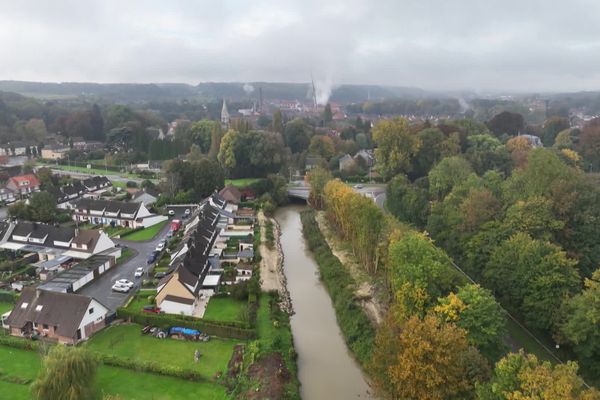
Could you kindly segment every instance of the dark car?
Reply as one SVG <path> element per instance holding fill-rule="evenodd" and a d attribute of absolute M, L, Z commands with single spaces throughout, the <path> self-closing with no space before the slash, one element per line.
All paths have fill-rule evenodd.
<path fill-rule="evenodd" d="M 157 279 L 161 279 L 167 275 L 167 273 L 165 272 L 157 272 L 154 274 L 154 278 Z"/>
<path fill-rule="evenodd" d="M 150 264 L 154 263 L 157 259 L 160 252 L 154 251 L 149 255 L 147 259 L 147 263 Z"/>

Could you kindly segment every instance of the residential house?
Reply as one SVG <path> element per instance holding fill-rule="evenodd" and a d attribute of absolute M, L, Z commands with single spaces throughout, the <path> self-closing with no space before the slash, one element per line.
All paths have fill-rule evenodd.
<path fill-rule="evenodd" d="M 9 178 L 5 188 L 12 190 L 15 193 L 15 197 L 24 198 L 22 197 L 27 197 L 32 193 L 40 191 L 40 183 L 38 179 L 35 175 L 31 174 L 27 174 L 23 175 L 20 175 Z"/>
<path fill-rule="evenodd" d="M 112 182 L 104 176 L 94 176 L 81 181 L 79 180 L 72 181 L 74 182 L 60 188 L 60 193 L 57 199 L 57 207 L 63 209 L 70 209 L 74 208 L 74 201 L 82 197 L 93 199 L 99 199 L 102 193 L 112 186 Z"/>
<path fill-rule="evenodd" d="M 321 166 L 325 164 L 325 160 L 323 158 L 317 157 L 307 157 L 305 163 L 305 171 L 309 171 L 317 167 L 317 166 Z"/>
<path fill-rule="evenodd" d="M 0 155 L 15 156 L 22 156 L 27 155 L 27 150 L 29 147 L 30 151 L 32 146 L 24 142 L 18 141 L 14 141 L 0 146 Z"/>
<path fill-rule="evenodd" d="M 219 192 L 219 196 L 225 200 L 229 203 L 238 204 L 241 202 L 242 194 L 238 188 L 232 185 L 227 185 Z"/>
<path fill-rule="evenodd" d="M 74 206 L 73 217 L 75 221 L 95 224 L 119 226 L 131 228 L 138 228 L 151 226 L 168 219 L 167 217 L 150 213 L 150 212 L 143 203 L 115 201 L 99 199 L 95 200 L 83 198 L 77 201 Z"/>
<path fill-rule="evenodd" d="M 236 276 L 235 281 L 237 283 L 251 279 L 253 272 L 253 267 L 251 264 L 241 263 L 235 267 L 236 272 Z"/>
<path fill-rule="evenodd" d="M 16 196 L 14 191 L 4 186 L 5 187 L 0 187 L 0 202 L 7 204 L 11 203 L 17 200 Z"/>
<path fill-rule="evenodd" d="M 86 259 L 96 254 L 107 252 L 120 255 L 120 248 L 116 248 L 114 242 L 101 230 L 90 230 L 62 227 L 32 222 L 11 222 L 9 223 L 0 223 L 0 248 L 23 251 L 38 254 L 40 260 L 50 260 L 62 256 L 66 256 L 78 259 Z"/>
<path fill-rule="evenodd" d="M 86 142 L 84 138 L 82 137 L 73 137 L 69 140 L 72 145 L 74 149 L 79 150 L 85 150 L 86 148 Z"/>
<path fill-rule="evenodd" d="M 67 146 L 56 144 L 55 145 L 47 146 L 41 149 L 41 157 L 44 159 L 58 160 L 62 159 L 65 155 L 65 154 L 71 149 Z"/>
<path fill-rule="evenodd" d="M 155 203 L 158 199 L 158 193 L 150 189 L 144 189 L 138 191 L 132 195 L 131 201 L 137 203 L 141 203 L 147 207 Z"/>
<path fill-rule="evenodd" d="M 113 186 L 111 182 L 106 176 L 94 176 L 83 180 L 82 183 L 88 193 L 93 192 Z"/>
<path fill-rule="evenodd" d="M 220 230 L 219 223 L 219 210 L 226 206 L 226 202 L 213 194 L 214 199 L 207 201 L 202 204 L 195 230 L 184 245 L 188 251 L 178 251 L 171 264 L 174 269 L 173 273 L 162 280 L 157 287 L 156 301 L 161 310 L 170 313 L 189 315 L 193 314 L 200 298 L 211 296 L 217 289 L 220 282 L 221 275 L 211 273 L 211 268 L 214 264 L 214 260 L 210 255 Z"/>
<path fill-rule="evenodd" d="M 5 322 L 11 335 L 19 337 L 29 337 L 37 335 L 65 344 L 73 345 L 87 339 L 94 333 L 106 326 L 106 319 L 109 309 L 93 298 L 86 296 L 49 291 L 26 286 L 11 313 Z"/>
<path fill-rule="evenodd" d="M 353 158 L 357 163 L 359 159 L 362 159 L 362 163 L 367 167 L 369 168 L 374 166 L 375 164 L 375 158 L 373 150 L 368 150 L 362 149 L 357 152 Z"/>
<path fill-rule="evenodd" d="M 342 171 L 347 170 L 351 168 L 355 165 L 355 161 L 354 160 L 349 154 L 346 154 L 340 158 L 339 161 L 339 170 Z"/>

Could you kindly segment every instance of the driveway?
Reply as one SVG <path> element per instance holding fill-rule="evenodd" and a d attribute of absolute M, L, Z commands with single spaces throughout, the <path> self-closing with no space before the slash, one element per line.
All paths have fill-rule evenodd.
<path fill-rule="evenodd" d="M 127 246 L 137 253 L 127 261 L 114 267 L 94 281 L 76 293 L 86 295 L 94 298 L 110 309 L 111 311 L 115 311 L 119 306 L 123 305 L 141 283 L 141 279 L 148 279 L 146 275 L 142 278 L 134 278 L 134 272 L 139 267 L 143 267 L 146 273 L 150 267 L 147 263 L 147 257 L 155 249 L 157 244 L 165 237 L 169 229 L 169 223 L 151 240 L 147 241 L 130 241 L 122 239 L 113 239 L 113 241 L 123 247 Z M 121 279 L 126 279 L 134 282 L 136 286 L 127 294 L 123 293 L 113 292 L 111 288 L 115 281 Z"/>

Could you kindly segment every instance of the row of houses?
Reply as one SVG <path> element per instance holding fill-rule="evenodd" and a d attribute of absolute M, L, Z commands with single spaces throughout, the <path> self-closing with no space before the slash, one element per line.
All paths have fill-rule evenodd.
<path fill-rule="evenodd" d="M 103 192 L 111 188 L 113 183 L 105 176 L 94 176 L 81 180 L 75 180 L 71 183 L 61 187 L 57 200 L 58 208 L 67 209 L 73 208 L 73 202 L 78 199 L 85 196 L 93 198 L 97 198 Z"/>
<path fill-rule="evenodd" d="M 143 202 L 127 202 L 99 199 L 82 198 L 76 201 L 73 205 L 73 210 L 72 219 L 77 222 L 98 225 L 109 225 L 135 229 L 148 227 L 168 219 L 166 216 L 159 215 L 151 213 L 146 207 Z"/>
<path fill-rule="evenodd" d="M 200 212 L 189 225 L 190 229 L 188 238 L 183 247 L 173 255 L 171 266 L 174 271 L 161 280 L 157 287 L 156 303 L 166 313 L 194 315 L 198 303 L 212 295 L 220 284 L 219 261 L 211 252 L 221 229 L 219 222 L 220 211 L 226 206 L 226 201 L 222 199 L 215 193 L 206 201 L 202 204 Z"/>
<path fill-rule="evenodd" d="M 11 203 L 17 200 L 29 197 L 33 193 L 40 191 L 40 180 L 33 174 L 24 174 L 10 177 L 0 188 L 0 201 L 6 203 Z"/>

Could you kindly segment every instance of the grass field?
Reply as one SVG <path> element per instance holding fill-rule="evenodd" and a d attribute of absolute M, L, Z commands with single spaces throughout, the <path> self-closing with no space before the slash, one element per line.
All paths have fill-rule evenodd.
<path fill-rule="evenodd" d="M 250 185 L 258 181 L 263 178 L 241 178 L 239 179 L 226 179 L 225 182 L 226 185 L 232 185 L 238 187 L 242 187 L 242 188 Z"/>
<path fill-rule="evenodd" d="M 140 335 L 141 326 L 136 324 L 127 324 L 108 327 L 91 338 L 86 345 L 89 349 L 102 353 L 111 354 L 130 359 L 137 359 L 143 361 L 151 361 L 197 371 L 209 379 L 213 378 L 216 373 L 225 370 L 232 354 L 234 345 L 240 341 L 216 338 L 212 338 L 209 342 L 197 342 L 181 341 L 173 339 L 158 339 L 151 336 Z M 199 363 L 194 363 L 194 353 L 197 348 L 201 355 Z"/>
<path fill-rule="evenodd" d="M 117 235 L 122 235 L 127 234 L 127 233 L 132 231 L 132 229 L 130 228 L 119 226 L 111 227 L 113 226 L 106 226 L 102 228 L 107 235 L 109 235 L 109 237 L 113 237 Z"/>
<path fill-rule="evenodd" d="M 0 315 L 4 314 L 6 312 L 11 310 L 14 306 L 12 303 L 0 302 Z"/>
<path fill-rule="evenodd" d="M 134 255 L 134 250 L 128 247 L 123 247 L 121 252 L 121 256 L 117 259 L 117 264 L 121 263 L 127 260 L 132 256 Z"/>
<path fill-rule="evenodd" d="M 185 400 L 200 399 L 215 400 L 228 399 L 224 387 L 214 383 L 205 382 L 199 383 L 158 375 L 138 372 L 125 369 L 107 366 L 100 366 L 97 375 L 97 384 L 103 394 L 120 395 L 122 399 L 135 400 L 149 399 L 160 400 Z M 0 346 L 0 363 L 5 374 L 34 380 L 38 373 L 41 365 L 40 357 L 37 353 L 8 347 Z M 0 400 L 8 399 L 23 400 L 31 398 L 28 385 L 21 385 L 0 381 Z"/>
<path fill-rule="evenodd" d="M 205 319 L 217 321 L 237 321 L 242 322 L 241 313 L 247 306 L 247 302 L 236 300 L 230 297 L 211 297 L 204 314 Z"/>
<path fill-rule="evenodd" d="M 121 237 L 125 240 L 138 241 L 144 241 L 153 239 L 169 222 L 169 219 L 161 222 L 150 227 L 139 230 L 127 235 Z"/>

